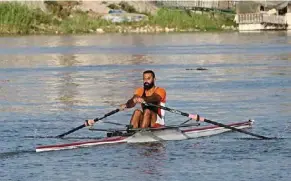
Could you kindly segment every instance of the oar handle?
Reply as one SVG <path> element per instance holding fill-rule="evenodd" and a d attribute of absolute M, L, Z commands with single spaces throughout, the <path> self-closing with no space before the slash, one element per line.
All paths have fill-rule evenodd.
<path fill-rule="evenodd" d="M 69 134 L 74 132 L 87 126 L 89 124 L 84 123 L 84 124 L 77 127 L 69 131 L 64 133 L 57 136 L 55 137 L 57 138 L 61 138 Z M 100 118 L 96 118 L 95 117 L 94 122 L 96 122 L 105 118 L 116 113 L 120 111 L 120 109 L 116 109 L 106 114 L 102 117 Z M 87 123 L 87 120 L 86 121 Z"/>

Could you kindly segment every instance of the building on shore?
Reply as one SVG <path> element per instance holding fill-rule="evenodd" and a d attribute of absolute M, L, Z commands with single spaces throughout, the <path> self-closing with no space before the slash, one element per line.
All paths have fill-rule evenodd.
<path fill-rule="evenodd" d="M 239 26 L 238 28 L 240 32 L 247 31 L 252 31 L 275 30 L 291 30 L 291 1 L 240 1 L 236 3 L 236 16 L 235 20 Z"/>
<path fill-rule="evenodd" d="M 178 8 L 184 9 L 199 10 L 219 10 L 224 11 L 232 9 L 235 7 L 235 3 L 233 0 L 229 1 L 225 1 L 213 0 L 212 1 L 208 0 L 197 0 L 193 1 L 185 0 L 173 0 L 169 1 L 163 0 L 158 0 L 160 1 L 156 1 L 156 4 L 161 7 Z"/>

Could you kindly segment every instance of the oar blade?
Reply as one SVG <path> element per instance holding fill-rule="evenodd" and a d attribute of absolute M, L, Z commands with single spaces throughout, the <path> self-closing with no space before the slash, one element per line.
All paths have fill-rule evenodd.
<path fill-rule="evenodd" d="M 253 136 L 263 139 L 273 139 L 271 138 L 260 135 L 255 134 L 241 129 L 238 129 L 234 127 L 230 126 L 220 123 L 206 119 L 204 119 L 204 123 L 205 122 L 216 125 L 218 126 L 227 128 L 232 130 L 235 131 L 239 132 Z"/>

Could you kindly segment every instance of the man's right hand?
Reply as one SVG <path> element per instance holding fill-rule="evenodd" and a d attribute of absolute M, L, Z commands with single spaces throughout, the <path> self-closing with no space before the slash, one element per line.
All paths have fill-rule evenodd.
<path fill-rule="evenodd" d="M 126 104 L 121 104 L 123 105 L 120 105 L 119 109 L 122 111 L 126 109 L 126 107 L 127 109 Z"/>
<path fill-rule="evenodd" d="M 133 99 L 134 104 L 136 104 L 139 97 L 135 96 Z"/>

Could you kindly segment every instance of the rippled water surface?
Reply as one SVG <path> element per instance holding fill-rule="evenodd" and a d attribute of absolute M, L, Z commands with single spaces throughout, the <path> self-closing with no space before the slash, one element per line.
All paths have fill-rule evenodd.
<path fill-rule="evenodd" d="M 121 35 L 117 34 L 70 36 L 40 36 L 0 37 L 0 44 L 0 180 L 7 181 L 65 180 L 70 181 L 119 180 L 123 181 L 134 180 L 200 180 L 206 181 L 221 180 L 229 181 L 238 180 L 290 180 L 291 158 L 291 42 L 290 34 L 283 32 L 263 32 L 261 33 L 220 33 Z M 197 113 L 209 119 L 224 123 L 236 122 L 251 119 L 255 119 L 255 124 L 249 131 L 266 136 L 284 138 L 277 140 L 264 140 L 250 139 L 249 135 L 233 132 L 210 137 L 197 139 L 146 144 L 120 144 L 51 152 L 35 153 L 35 147 L 41 145 L 72 142 L 74 139 L 30 138 L 26 136 L 55 136 L 82 124 L 85 119 L 99 117 L 112 110 L 132 96 L 134 89 L 142 84 L 142 71 L 152 69 L 156 72 L 157 85 L 167 89 L 167 103 L 169 107 L 192 113 Z M 127 124 L 133 110 L 128 110 L 115 114 L 105 120 Z M 103 137 L 105 133 L 91 132 L 85 128 L 69 135 L 73 137 Z M 167 112 L 167 124 L 179 124 L 187 119 Z M 94 127 L 107 128 L 120 127 L 100 122 Z M 196 71 L 198 67 L 208 68 L 204 71 Z"/>

